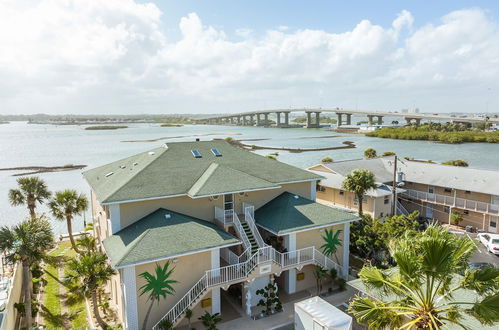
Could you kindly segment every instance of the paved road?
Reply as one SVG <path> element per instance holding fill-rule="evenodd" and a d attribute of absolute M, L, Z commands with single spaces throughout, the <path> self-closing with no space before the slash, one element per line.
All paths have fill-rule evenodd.
<path fill-rule="evenodd" d="M 485 262 L 493 264 L 498 268 L 499 268 L 499 256 L 493 254 L 486 251 L 486 249 L 482 243 L 477 239 L 477 234 L 473 233 L 464 233 L 464 235 L 468 235 L 471 239 L 472 238 L 475 243 L 477 247 L 477 250 L 472 257 L 471 256 L 470 262 Z M 459 235 L 463 235 L 461 232 Z"/>

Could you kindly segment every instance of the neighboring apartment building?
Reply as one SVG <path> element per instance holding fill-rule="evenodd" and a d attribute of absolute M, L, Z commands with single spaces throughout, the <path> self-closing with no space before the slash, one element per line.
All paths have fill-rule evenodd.
<path fill-rule="evenodd" d="M 498 228 L 499 214 L 499 171 L 494 171 L 403 160 L 398 160 L 397 181 L 403 182 L 403 188 L 398 190 L 397 213 L 411 212 L 417 210 L 424 217 L 438 220 L 444 223 L 449 223 L 453 212 L 461 214 L 463 219 L 460 225 L 465 226 L 469 225 L 481 230 L 493 233 L 499 232 Z M 351 195 L 341 190 L 341 183 L 346 175 L 355 169 L 367 169 L 374 173 L 380 186 L 376 191 L 367 192 L 367 199 L 365 208 L 370 215 L 381 216 L 391 213 L 391 186 L 393 182 L 394 164 L 394 157 L 382 157 L 382 158 L 345 161 L 314 166 L 309 169 L 314 173 L 320 173 L 325 177 L 318 185 L 317 199 L 325 201 L 335 205 L 351 209 L 358 209 Z M 384 193 L 379 189 L 387 191 L 387 195 L 377 196 Z"/>
<path fill-rule="evenodd" d="M 177 325 L 185 324 L 184 313 L 187 308 L 194 311 L 193 321 L 205 311 L 224 314 L 223 295 L 231 294 L 242 311 L 249 312 L 259 301 L 256 291 L 272 281 L 278 284 L 280 290 L 290 294 L 316 286 L 313 271 L 314 265 L 337 269 L 342 276 L 348 275 L 349 235 L 350 222 L 359 220 L 354 213 L 316 203 L 316 185 L 321 176 L 235 147 L 224 141 L 168 143 L 158 148 L 87 171 L 83 174 L 91 187 L 94 233 L 117 273 L 107 287 L 113 304 L 126 329 L 137 329 L 142 326 L 149 303 L 146 295 L 140 296 L 139 288 L 146 282 L 138 275 L 146 271 L 153 273 L 155 265 L 171 261 L 174 267 L 175 295 L 162 300 L 153 306 L 147 327 L 151 328 L 165 316 Z M 323 232 L 327 228 L 342 231 L 343 245 L 332 260 L 320 252 Z"/>

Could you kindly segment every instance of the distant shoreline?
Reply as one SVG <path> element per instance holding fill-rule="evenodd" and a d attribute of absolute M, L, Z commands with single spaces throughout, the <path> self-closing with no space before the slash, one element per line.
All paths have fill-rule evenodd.
<path fill-rule="evenodd" d="M 59 172 L 76 170 L 85 168 L 88 165 L 74 165 L 70 164 L 72 165 L 56 166 L 52 167 L 40 166 L 15 167 L 7 168 L 0 168 L 0 171 L 27 171 L 29 172 L 16 173 L 11 176 L 21 176 L 53 172 Z"/>
<path fill-rule="evenodd" d="M 355 142 L 350 141 L 342 141 L 343 146 L 316 148 L 305 149 L 299 148 L 272 147 L 252 145 L 245 144 L 241 142 L 243 140 L 231 140 L 228 142 L 235 146 L 248 150 L 270 150 L 287 151 L 291 153 L 297 153 L 308 152 L 321 151 L 336 150 L 356 148 Z M 264 140 L 263 138 L 258 140 Z"/>

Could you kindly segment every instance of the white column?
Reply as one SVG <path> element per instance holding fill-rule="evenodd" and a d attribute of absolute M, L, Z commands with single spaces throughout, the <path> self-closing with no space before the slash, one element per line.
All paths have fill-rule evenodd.
<path fill-rule="evenodd" d="M 317 200 L 316 199 L 316 192 L 317 182 L 319 181 L 312 181 L 311 184 L 311 190 L 310 199 L 313 201 Z"/>
<path fill-rule="evenodd" d="M 130 266 L 125 268 L 124 268 L 122 272 L 123 276 L 123 290 L 125 309 L 125 321 L 126 329 L 133 330 L 138 329 L 138 320 L 137 297 L 136 281 L 135 266 Z"/>
<path fill-rule="evenodd" d="M 344 224 L 343 237 L 343 244 L 342 242 L 343 250 L 343 256 L 342 261 L 343 263 L 342 268 L 342 272 L 346 280 L 348 280 L 349 260 L 349 252 L 350 232 L 350 224 L 349 222 Z"/>
<path fill-rule="evenodd" d="M 216 288 L 212 289 L 212 314 L 221 312 L 221 295 L 220 288 Z M 211 263 L 212 269 L 216 269 L 220 268 L 220 249 L 213 249 L 211 252 Z"/>
<path fill-rule="evenodd" d="M 296 291 L 296 269 L 294 268 L 284 272 L 285 284 L 285 291 L 289 294 L 295 293 Z M 296 233 L 292 233 L 286 236 L 285 235 L 284 244 L 285 246 L 288 251 L 291 252 L 296 250 Z"/>
<path fill-rule="evenodd" d="M 109 214 L 112 228 L 111 229 L 112 234 L 114 234 L 120 230 L 121 230 L 120 208 L 120 204 L 111 204 L 113 205 L 109 205 Z"/>

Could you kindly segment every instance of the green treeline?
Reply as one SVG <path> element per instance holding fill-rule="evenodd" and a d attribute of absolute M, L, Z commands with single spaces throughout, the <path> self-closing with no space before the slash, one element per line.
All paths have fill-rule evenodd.
<path fill-rule="evenodd" d="M 466 126 L 460 124 L 450 123 L 443 124 L 437 123 L 431 123 L 419 126 L 389 127 L 383 128 L 366 134 L 366 136 L 384 138 L 408 140 L 416 140 L 437 141 L 456 144 L 468 142 L 476 142 L 499 143 L 499 131 L 486 131 L 478 129 L 467 128 Z"/>

